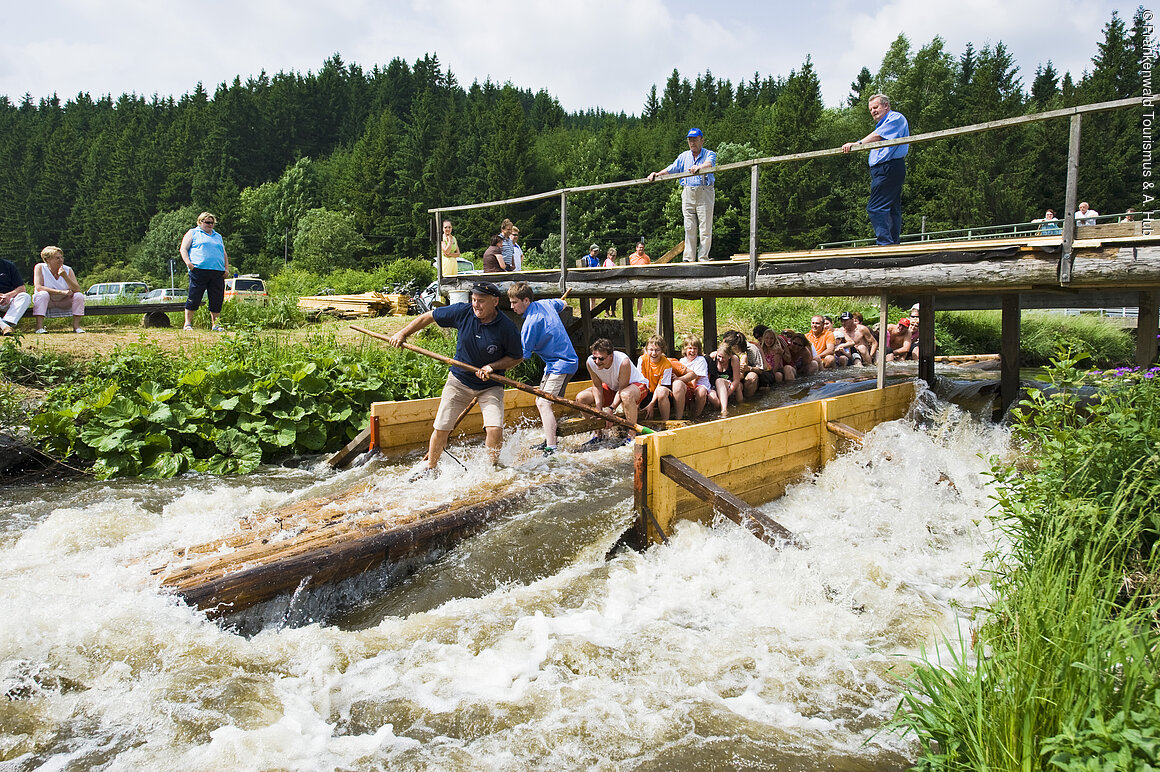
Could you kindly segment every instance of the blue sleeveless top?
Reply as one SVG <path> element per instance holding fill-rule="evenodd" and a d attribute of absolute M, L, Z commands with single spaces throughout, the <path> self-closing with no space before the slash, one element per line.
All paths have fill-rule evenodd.
<path fill-rule="evenodd" d="M 207 234 L 199 227 L 191 228 L 192 238 L 189 253 L 191 262 L 195 268 L 225 271 L 225 252 L 223 239 L 219 233 L 215 231 Z"/>

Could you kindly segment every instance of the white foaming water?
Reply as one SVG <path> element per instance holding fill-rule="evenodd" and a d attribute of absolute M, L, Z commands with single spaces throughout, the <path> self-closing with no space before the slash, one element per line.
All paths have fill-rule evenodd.
<path fill-rule="evenodd" d="M 982 602 L 983 578 L 971 570 L 996 543 L 988 528 L 984 456 L 1005 451 L 1002 429 L 974 424 L 954 408 L 938 404 L 926 429 L 904 421 L 878 426 L 861 451 L 844 455 L 764 510 L 807 542 L 806 549 L 776 552 L 733 525 L 680 524 L 668 545 L 605 560 L 604 554 L 631 517 L 631 458 L 627 448 L 530 461 L 520 450 L 538 439 L 532 430 L 517 431 L 505 450 L 505 462 L 521 465 L 497 474 L 512 485 L 574 479 L 421 571 L 406 587 L 419 604 L 407 616 L 380 614 L 351 629 L 316 624 L 240 637 L 158 590 L 148 571 L 170 549 L 231 533 L 240 517 L 283 502 L 290 487 L 304 495 L 338 486 L 314 473 L 275 471 L 269 480 L 178 481 L 158 493 L 144 485 L 58 491 L 62 504 L 37 515 L 24 505 L 0 510 L 8 531 L 0 543 L 0 677 L 0 757 L 12 769 L 353 769 L 678 769 L 683 768 L 902 769 L 913 751 L 905 739 L 878 731 L 898 702 L 897 670 L 904 675 L 920 647 L 959 636 L 960 613 Z M 369 495 L 406 496 L 413 504 L 435 502 L 496 481 L 481 451 L 452 449 L 470 469 L 407 485 L 404 466 L 361 473 L 372 485 Z M 529 557 L 551 540 L 571 543 L 547 570 Z M 485 586 L 475 594 L 448 592 L 457 580 Z"/>

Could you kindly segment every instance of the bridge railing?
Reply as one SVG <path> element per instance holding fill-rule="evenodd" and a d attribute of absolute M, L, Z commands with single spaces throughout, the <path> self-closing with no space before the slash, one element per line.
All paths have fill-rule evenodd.
<path fill-rule="evenodd" d="M 856 145 L 852 153 L 899 145 L 917 144 L 1068 117 L 1070 124 L 1064 216 L 1061 220 L 1062 230 L 1062 252 L 1059 270 L 1060 284 L 1069 284 L 1075 228 L 1074 214 L 1077 204 L 1077 183 L 1082 115 L 1122 109 L 1143 104 L 1142 96 L 1065 108 L 913 135 L 908 137 Z M 434 218 L 434 233 L 439 233 L 442 216 L 448 213 L 538 201 L 558 197 L 560 201 L 560 292 L 566 291 L 569 266 L 568 249 L 567 204 L 570 195 L 649 184 L 655 184 L 694 175 L 686 173 L 664 176 L 652 182 L 643 178 L 584 186 L 568 187 L 531 195 L 471 204 L 435 207 L 427 210 Z M 842 148 L 838 147 L 785 155 L 766 157 L 720 165 L 696 174 L 715 173 L 748 168 L 750 172 L 750 214 L 748 287 L 752 292 L 756 287 L 757 265 L 758 182 L 760 167 L 773 164 L 799 162 L 842 154 Z M 441 256 L 437 239 L 435 249 L 440 283 L 443 279 Z"/>

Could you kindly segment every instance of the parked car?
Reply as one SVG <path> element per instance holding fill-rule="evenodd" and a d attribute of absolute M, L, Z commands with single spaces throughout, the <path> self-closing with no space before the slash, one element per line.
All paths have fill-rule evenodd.
<path fill-rule="evenodd" d="M 142 296 L 150 290 L 145 282 L 110 282 L 95 284 L 88 288 L 85 293 L 86 303 L 96 304 L 115 303 L 123 303 L 128 304 L 140 302 Z"/>
<path fill-rule="evenodd" d="M 237 301 L 265 303 L 269 298 L 263 280 L 254 273 L 240 276 L 226 278 L 224 299 L 226 302 Z"/>
<path fill-rule="evenodd" d="M 184 301 L 188 295 L 188 290 L 185 288 L 160 288 L 151 290 L 141 297 L 140 302 L 145 303 L 160 303 Z"/>

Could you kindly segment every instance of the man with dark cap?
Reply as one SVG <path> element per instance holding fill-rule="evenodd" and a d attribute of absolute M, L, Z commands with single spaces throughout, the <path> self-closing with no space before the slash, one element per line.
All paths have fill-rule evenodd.
<path fill-rule="evenodd" d="M 683 261 L 687 262 L 708 261 L 711 244 L 715 193 L 715 175 L 710 173 L 684 177 L 680 181 L 682 188 L 682 207 L 685 235 Z M 716 152 L 704 148 L 704 139 L 702 129 L 692 127 L 687 134 L 689 150 L 680 154 L 673 163 L 664 169 L 649 174 L 648 178 L 650 182 L 661 176 L 691 172 L 699 172 L 717 165 Z"/>
<path fill-rule="evenodd" d="M 477 369 L 471 370 L 452 366 L 444 387 L 429 443 L 426 474 L 434 471 L 458 416 L 474 397 L 478 399 L 486 434 L 486 444 L 494 463 L 498 463 L 502 440 L 504 409 L 503 385 L 489 379 L 490 374 L 503 375 L 505 370 L 522 362 L 522 344 L 515 324 L 497 309 L 502 291 L 489 281 L 473 284 L 470 303 L 459 303 L 437 308 L 416 318 L 389 339 L 392 346 L 401 347 L 409 336 L 434 322 L 442 327 L 458 329 L 455 359 Z"/>

